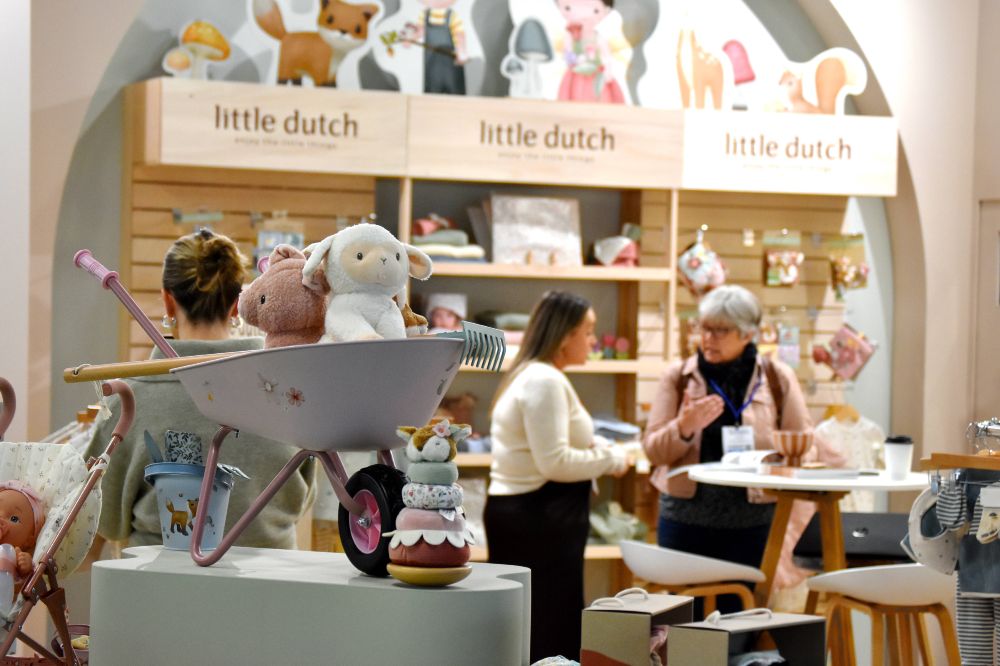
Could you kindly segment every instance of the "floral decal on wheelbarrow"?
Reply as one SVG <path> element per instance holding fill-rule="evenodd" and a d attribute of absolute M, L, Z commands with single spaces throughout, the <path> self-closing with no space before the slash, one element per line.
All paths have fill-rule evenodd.
<path fill-rule="evenodd" d="M 299 390 L 293 387 L 286 392 L 285 396 L 287 397 L 289 405 L 297 407 L 301 406 L 305 401 L 304 394 Z"/>

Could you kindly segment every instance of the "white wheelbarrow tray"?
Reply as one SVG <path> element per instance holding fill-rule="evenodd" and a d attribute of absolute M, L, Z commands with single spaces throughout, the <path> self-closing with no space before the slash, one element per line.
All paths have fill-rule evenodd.
<path fill-rule="evenodd" d="M 462 339 L 439 337 L 421 337 L 398 340 L 378 340 L 296 346 L 249 352 L 170 370 L 176 374 L 202 415 L 222 425 L 210 448 L 199 502 L 207 506 L 220 445 L 231 430 L 242 430 L 302 448 L 223 538 L 216 550 L 205 555 L 200 549 L 204 514 L 197 515 L 190 551 L 195 562 L 205 567 L 219 560 L 251 520 L 306 458 L 314 456 L 322 463 L 341 502 L 340 530 L 346 553 L 356 567 L 371 575 L 386 575 L 389 542 L 380 535 L 395 528 L 395 516 L 401 506 L 400 490 L 407 479 L 394 467 L 390 450 L 406 445 L 395 433 L 398 426 L 427 424 L 459 369 L 464 347 Z M 363 469 L 348 480 L 336 451 L 368 451 L 377 450 L 382 464 Z"/>

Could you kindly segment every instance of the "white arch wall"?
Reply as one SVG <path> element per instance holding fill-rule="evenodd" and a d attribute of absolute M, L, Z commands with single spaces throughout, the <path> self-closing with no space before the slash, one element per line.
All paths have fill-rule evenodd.
<path fill-rule="evenodd" d="M 5 241 L 0 244 L 0 264 L 4 279 L 0 293 L 0 374 L 12 383 L 23 402 L 5 436 L 10 440 L 22 440 L 28 430 L 24 396 L 28 390 L 29 366 L 29 303 L 27 285 L 30 265 L 29 256 L 29 176 L 27 168 L 30 152 L 30 65 L 25 55 L 30 49 L 30 0 L 9 0 L 0 5 L 0 62 L 6 63 L 0 70 L 0 87 L 4 92 L 4 102 L 0 107 L 0 195 L 5 210 L 0 218 L 0 233 Z"/>
<path fill-rule="evenodd" d="M 971 330 L 974 283 L 973 250 L 977 227 L 973 188 L 976 179 L 975 148 L 981 137 L 974 132 L 977 101 L 977 70 L 986 74 L 1000 65 L 1000 57 L 987 48 L 977 49 L 978 34 L 991 35 L 1000 27 L 1000 15 L 994 10 L 979 14 L 990 2 L 939 3 L 932 0 L 884 0 L 876 4 L 859 0 L 799 0 L 803 8 L 830 44 L 855 41 L 869 62 L 890 110 L 899 123 L 902 152 L 899 197 L 887 202 L 896 265 L 896 358 L 894 362 L 893 424 L 896 428 L 920 425 L 925 450 L 965 450 L 964 428 L 971 415 Z M 861 98 L 857 105 L 864 112 L 878 100 Z M 915 385 L 923 387 L 922 396 L 911 388 Z M 997 154 L 998 142 L 994 140 L 992 154 Z M 922 266 L 922 277 L 915 274 Z"/>
<path fill-rule="evenodd" d="M 916 231 L 920 246 L 934 249 L 924 272 L 912 265 L 896 266 L 897 293 L 893 423 L 920 435 L 936 448 L 961 448 L 957 432 L 968 416 L 969 338 L 967 324 L 971 309 L 971 268 L 961 275 L 970 255 L 974 225 L 972 186 L 974 137 L 961 127 L 970 127 L 974 118 L 978 3 L 939 3 L 932 0 L 884 0 L 874 5 L 862 0 L 798 0 L 828 44 L 850 44 L 854 39 L 869 59 L 894 115 L 899 119 L 904 156 L 901 198 L 889 202 L 894 254 L 899 258 L 903 231 Z M 59 369 L 50 365 L 53 287 L 51 263 L 59 204 L 69 162 L 87 109 L 111 55 L 143 3 L 139 0 L 105 0 L 107 11 L 95 11 L 92 4 L 37 0 L 31 3 L 32 22 L 31 75 L 32 80 L 30 281 L 8 263 L 0 264 L 4 285 L 9 285 L 22 305 L 27 300 L 30 373 L 27 400 L 28 433 L 39 436 L 49 428 L 49 391 Z M 914 308 L 907 302 L 908 282 L 920 282 L 925 274 L 927 293 Z M 1000 16 L 984 11 L 982 28 L 987 35 L 1000 27 Z M 16 363 L 18 350 L 0 347 L 0 366 Z M 0 129 L 5 143 L 22 131 L 4 124 Z M 987 48 L 981 68 L 989 71 L 998 59 Z M 927 343 L 909 344 L 907 330 L 919 331 Z M 911 174 L 915 190 L 909 201 L 905 195 L 905 181 Z M 982 168 L 976 175 L 996 183 Z M 876 7 L 881 15 L 874 20 L 867 18 Z M 926 72 L 925 76 L 906 75 L 915 71 Z"/>

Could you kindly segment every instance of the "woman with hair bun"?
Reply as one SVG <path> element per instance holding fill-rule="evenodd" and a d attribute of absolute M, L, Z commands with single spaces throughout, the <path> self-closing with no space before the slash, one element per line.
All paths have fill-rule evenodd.
<path fill-rule="evenodd" d="M 245 258 L 230 238 L 204 229 L 176 240 L 164 257 L 161 291 L 164 309 L 163 326 L 173 338 L 170 344 L 180 356 L 256 350 L 263 348 L 263 338 L 235 338 L 230 335 L 237 322 L 237 300 L 247 275 Z M 205 451 L 220 425 L 202 417 L 177 379 L 171 374 L 129 379 L 137 408 L 134 425 L 113 456 L 102 481 L 103 505 L 98 532 L 105 540 L 125 542 L 130 546 L 158 544 L 162 542 L 155 491 L 144 480 L 144 467 L 152 462 L 142 440 L 147 430 L 162 447 L 167 430 L 198 435 Z M 254 520 L 235 544 L 241 546 L 283 548 L 296 548 L 295 525 L 311 503 L 315 493 L 315 468 L 312 459 L 303 464 Z M 221 449 L 220 462 L 241 468 L 251 479 L 237 479 L 230 498 L 226 530 L 230 528 L 298 449 L 248 434 L 241 434 L 237 443 Z M 99 419 L 84 457 L 100 455 L 118 418 L 119 406 L 116 398 L 111 398 L 111 415 Z M 163 353 L 154 348 L 151 359 L 163 358 Z M 281 387 L 276 387 L 275 399 L 282 399 Z"/>

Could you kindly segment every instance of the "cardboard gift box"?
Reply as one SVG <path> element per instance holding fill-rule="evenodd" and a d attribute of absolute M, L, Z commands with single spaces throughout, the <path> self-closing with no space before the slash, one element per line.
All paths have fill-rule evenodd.
<path fill-rule="evenodd" d="M 735 613 L 730 616 L 709 616 L 707 621 L 673 626 L 669 629 L 667 647 L 669 666 L 727 666 L 732 655 L 753 651 L 758 636 L 765 631 L 769 634 L 781 655 L 789 666 L 825 666 L 825 618 L 811 615 L 776 613 L 762 610 L 758 612 Z"/>
<path fill-rule="evenodd" d="M 613 598 L 599 599 L 583 610 L 582 619 L 581 666 L 649 665 L 650 661 L 650 638 L 654 625 L 672 625 L 690 622 L 693 616 L 693 597 L 664 594 L 650 594 L 638 588 L 621 591 Z"/>

